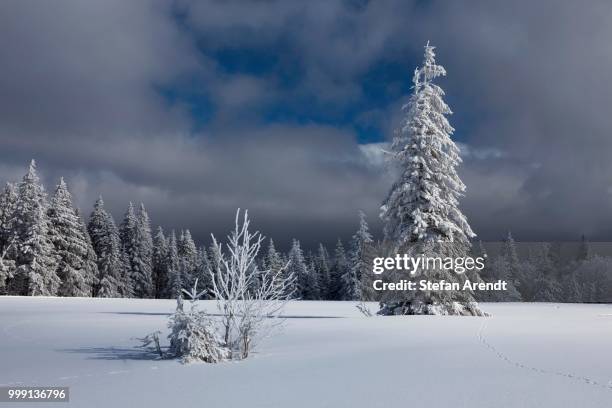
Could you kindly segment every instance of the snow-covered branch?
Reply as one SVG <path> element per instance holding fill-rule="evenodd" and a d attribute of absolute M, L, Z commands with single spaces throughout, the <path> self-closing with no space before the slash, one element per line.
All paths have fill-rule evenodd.
<path fill-rule="evenodd" d="M 259 270 L 255 261 L 259 253 L 264 237 L 257 231 L 253 233 L 249 231 L 250 221 L 246 210 L 241 222 L 239 209 L 236 214 L 234 231 L 228 236 L 228 242 L 225 247 L 213 236 L 213 263 L 210 270 L 213 295 L 217 302 L 217 307 L 222 315 L 221 320 L 225 344 L 241 358 L 246 358 L 258 339 L 280 323 L 278 319 L 285 304 L 291 297 L 295 285 L 295 276 L 287 271 L 287 266 L 276 270 L 271 269 Z"/>

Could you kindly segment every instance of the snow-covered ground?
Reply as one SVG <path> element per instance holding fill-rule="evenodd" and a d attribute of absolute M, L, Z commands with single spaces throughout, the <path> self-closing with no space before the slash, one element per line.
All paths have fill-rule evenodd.
<path fill-rule="evenodd" d="M 351 302 L 293 302 L 286 309 L 287 324 L 279 335 L 264 342 L 257 353 L 249 360 L 215 365 L 199 364 L 185 366 L 175 361 L 154 361 L 133 346 L 138 343 L 133 339 L 166 326 L 167 316 L 174 308 L 174 301 L 34 298 L 0 297 L 0 384 L 31 386 L 70 386 L 71 407 L 277 407 L 281 408 L 302 407 L 479 407 L 612 407 L 612 305 L 486 304 L 483 308 L 493 315 L 489 318 L 449 317 L 362 317 Z M 40 407 L 48 404 L 38 403 L 31 406 Z M 26 402 L 14 406 L 27 407 Z"/>

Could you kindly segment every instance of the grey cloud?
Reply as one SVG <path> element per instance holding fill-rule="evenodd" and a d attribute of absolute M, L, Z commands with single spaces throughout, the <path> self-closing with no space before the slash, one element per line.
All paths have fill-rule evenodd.
<path fill-rule="evenodd" d="M 438 45 L 439 59 L 450 72 L 443 84 L 456 115 L 457 137 L 470 148 L 461 172 L 468 189 L 462 205 L 476 232 L 484 239 L 497 239 L 511 228 L 519 239 L 574 238 L 583 232 L 594 238 L 607 238 L 612 231 L 612 176 L 610 128 L 612 52 L 610 48 L 612 6 L 607 2 L 436 2 L 430 3 L 398 1 L 366 2 L 326 1 L 300 2 L 176 2 L 105 2 L 101 3 L 4 1 L 0 3 L 0 152 L 3 180 L 21 176 L 30 157 L 39 159 L 48 190 L 64 174 L 85 214 L 100 192 L 119 219 L 128 200 L 146 202 L 154 221 L 175 228 L 191 227 L 202 241 L 211 232 L 224 232 L 236 207 L 249 207 L 258 227 L 281 242 L 293 236 L 312 242 L 347 237 L 356 225 L 355 212 L 362 207 L 379 232 L 376 214 L 389 185 L 374 146 L 358 146 L 351 130 L 314 124 L 266 125 L 257 114 L 270 103 L 312 103 L 333 111 L 362 99 L 362 77 L 376 62 L 399 61 L 409 74 L 427 39 Z M 239 46 L 279 50 L 279 70 L 297 69 L 302 75 L 293 87 L 281 88 L 274 73 L 261 76 L 228 73 L 200 51 Z M 187 81 L 196 76 L 205 84 L 192 90 L 208 94 L 216 107 L 211 126 L 194 135 L 187 106 L 162 99 L 157 88 Z M 389 135 L 398 121 L 402 97 L 395 85 L 389 85 L 395 102 L 357 116 L 360 126 L 382 126 Z"/>
<path fill-rule="evenodd" d="M 188 42 L 168 17 L 163 2 L 132 2 L 112 1 L 100 3 L 86 3 L 69 1 L 37 2 L 6 1 L 0 4 L 0 119 L 4 137 L 26 138 L 30 141 L 61 136 L 62 140 L 72 137 L 115 137 L 110 133 L 133 132 L 161 132 L 176 129 L 184 124 L 185 119 L 181 114 L 167 109 L 162 99 L 155 94 L 153 86 L 171 80 L 196 64 L 196 57 Z"/>
<path fill-rule="evenodd" d="M 127 201 L 145 202 L 153 219 L 167 228 L 191 228 L 199 240 L 206 241 L 209 233 L 224 234 L 237 207 L 248 208 L 262 230 L 285 245 L 295 235 L 311 245 L 320 240 L 331 243 L 337 236 L 348 237 L 354 230 L 358 209 L 366 209 L 376 230 L 378 223 L 376 219 L 380 198 L 390 185 L 379 165 L 371 162 L 354 141 L 352 134 L 327 127 L 313 126 L 302 127 L 273 126 L 253 131 L 242 130 L 214 140 L 178 137 L 155 141 L 131 139 L 112 148 L 106 157 L 100 157 L 94 146 L 79 145 L 79 157 L 73 158 L 49 153 L 40 167 L 49 191 L 61 175 L 65 176 L 81 208 L 87 215 L 97 195 L 101 193 L 117 219 L 121 218 Z M 156 160 L 134 163 L 134 157 L 150 157 Z"/>

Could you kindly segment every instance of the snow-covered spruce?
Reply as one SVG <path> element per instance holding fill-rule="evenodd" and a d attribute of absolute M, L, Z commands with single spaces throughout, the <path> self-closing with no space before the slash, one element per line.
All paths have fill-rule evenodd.
<path fill-rule="evenodd" d="M 362 292 L 363 287 L 362 282 L 362 278 L 367 272 L 371 263 L 368 262 L 368 256 L 373 240 L 363 211 L 359 212 L 360 221 L 358 230 L 352 238 L 352 246 L 350 254 L 350 262 L 345 274 L 342 276 L 343 290 L 343 294 L 342 298 L 345 300 L 359 300 L 363 299 Z"/>
<path fill-rule="evenodd" d="M 14 215 L 13 233 L 15 238 L 14 252 L 11 257 L 15 262 L 16 267 L 13 278 L 7 283 L 9 292 L 16 295 L 52 296 L 57 295 L 61 282 L 56 273 L 57 259 L 53 245 L 49 238 L 50 221 L 47 215 L 48 204 L 46 198 L 46 194 L 37 174 L 35 161 L 32 159 L 28 172 L 18 186 Z"/>
<path fill-rule="evenodd" d="M 268 269 L 274 271 L 279 271 L 285 266 L 286 262 L 284 262 L 280 253 L 276 249 L 274 243 L 270 238 L 267 252 L 263 259 L 262 266 L 263 269 Z"/>
<path fill-rule="evenodd" d="M 150 218 L 143 203 L 141 202 L 137 216 L 138 228 L 138 238 L 140 261 L 138 272 L 133 281 L 134 289 L 136 295 L 144 298 L 153 297 L 154 293 L 153 289 L 152 270 L 153 242 Z"/>
<path fill-rule="evenodd" d="M 159 226 L 153 239 L 152 273 L 154 293 L 154 297 L 158 299 L 164 297 L 167 291 L 168 279 L 167 269 L 165 267 L 168 248 L 167 241 L 161 226 Z"/>
<path fill-rule="evenodd" d="M 302 251 L 300 243 L 298 240 L 294 239 L 288 257 L 289 262 L 288 267 L 288 273 L 295 276 L 297 285 L 295 293 L 296 297 L 303 300 L 313 300 L 318 298 L 319 291 L 315 273 L 307 263 Z"/>
<path fill-rule="evenodd" d="M 314 268 L 313 268 L 319 284 L 319 294 L 321 299 L 331 299 L 331 282 L 330 263 L 329 254 L 324 245 L 320 243 L 316 253 L 314 256 Z"/>
<path fill-rule="evenodd" d="M 181 231 L 177 244 L 178 256 L 182 266 L 182 273 L 183 285 L 191 287 L 196 279 L 195 275 L 197 266 L 197 249 L 189 230 Z"/>
<path fill-rule="evenodd" d="M 197 285 L 197 280 L 193 288 L 190 292 L 184 291 L 190 298 L 189 305 L 189 310 L 185 311 L 184 303 L 182 297 L 177 297 L 177 305 L 175 313 L 170 317 L 169 326 L 171 332 L 168 337 L 170 341 L 170 345 L 167 352 L 167 356 L 173 358 L 180 358 L 183 363 L 201 362 L 214 363 L 229 359 L 231 355 L 230 350 L 226 347 L 222 345 L 222 340 L 218 335 L 213 321 L 205 312 L 198 310 L 197 301 L 202 294 L 198 294 L 196 289 Z"/>
<path fill-rule="evenodd" d="M 181 295 L 182 291 L 183 280 L 181 276 L 180 265 L 178 254 L 177 241 L 175 232 L 173 229 L 167 242 L 168 247 L 166 255 L 165 268 L 168 278 L 167 287 L 166 285 L 167 291 L 164 296 L 165 297 L 173 298 Z"/>
<path fill-rule="evenodd" d="M 87 228 L 92 244 L 94 250 L 97 256 L 97 268 L 98 274 L 94 291 L 94 296 L 107 298 L 122 297 L 127 297 L 126 285 L 129 283 L 123 281 L 125 266 L 122 261 L 121 246 L 118 230 L 112 217 L 105 209 L 102 197 L 99 197 L 95 204 L 94 209 L 90 216 Z"/>
<path fill-rule="evenodd" d="M 385 225 L 385 239 L 392 244 L 393 252 L 407 252 L 415 255 L 463 257 L 467 255 L 471 245 L 469 239 L 475 236 L 458 206 L 458 200 L 466 188 L 457 174 L 456 168 L 461 162 L 459 149 L 450 138 L 454 130 L 445 116 L 453 113 L 443 99 L 444 91 L 432 81 L 446 74 L 445 69 L 436 63 L 434 49 L 429 43 L 425 47 L 424 64 L 415 70 L 413 78 L 413 92 L 408 103 L 403 108 L 405 116 L 393 139 L 390 158 L 400 171 L 399 179 L 395 182 L 381 208 L 381 217 Z M 479 315 L 483 314 L 475 303 L 472 293 L 465 291 L 421 291 L 399 293 L 383 302 L 380 314 L 456 314 Z M 445 280 L 451 282 L 465 280 L 463 276 L 447 270 L 416 271 L 423 277 L 433 281 Z"/>
<path fill-rule="evenodd" d="M 120 235 L 126 262 L 128 270 L 128 274 L 134 296 L 142 298 L 150 297 L 153 295 L 152 264 L 153 247 L 150 224 L 148 215 L 142 203 L 137 214 L 134 209 L 133 204 L 129 203 L 128 209 L 125 215 L 124 220 L 120 228 Z"/>
<path fill-rule="evenodd" d="M 17 200 L 17 195 L 15 187 L 13 183 L 7 183 L 4 190 L 0 195 L 0 294 L 7 294 L 6 285 L 8 280 L 14 276 L 15 268 L 15 264 L 14 260 L 10 259 L 10 254 L 14 248 L 16 240 L 13 231 L 15 205 Z"/>
<path fill-rule="evenodd" d="M 83 223 L 72 203 L 72 198 L 66 184 L 62 178 L 54 193 L 47 213 L 50 221 L 49 235 L 58 257 L 57 275 L 62 280 L 57 295 L 62 296 L 77 296 L 86 297 L 91 296 L 97 273 L 96 258 L 90 240 Z"/>
<path fill-rule="evenodd" d="M 203 292 L 202 299 L 210 298 L 212 291 L 212 283 L 210 275 L 210 264 L 207 251 L 204 247 L 200 247 L 197 252 L 195 269 L 194 274 L 196 281 L 198 282 L 197 289 Z"/>
<path fill-rule="evenodd" d="M 330 273 L 330 299 L 335 300 L 341 300 L 344 292 L 342 277 L 347 275 L 350 267 L 342 240 L 338 239 L 334 253 L 334 261 Z"/>

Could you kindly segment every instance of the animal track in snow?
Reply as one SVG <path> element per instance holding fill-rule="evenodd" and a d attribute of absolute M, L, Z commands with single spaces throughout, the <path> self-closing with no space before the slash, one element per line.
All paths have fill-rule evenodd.
<path fill-rule="evenodd" d="M 612 380 L 605 384 L 587 377 L 560 371 L 553 371 L 531 366 L 515 361 L 511 359 L 496 348 L 485 339 L 484 333 L 486 326 L 486 321 L 482 323 L 482 324 L 478 333 L 478 339 L 483 345 L 494 353 L 497 357 L 518 368 L 528 370 L 542 374 L 559 376 L 571 379 L 602 388 L 612 390 Z"/>

